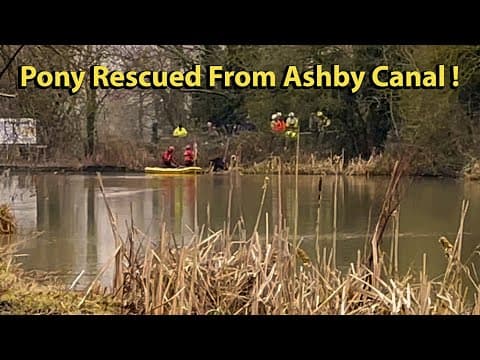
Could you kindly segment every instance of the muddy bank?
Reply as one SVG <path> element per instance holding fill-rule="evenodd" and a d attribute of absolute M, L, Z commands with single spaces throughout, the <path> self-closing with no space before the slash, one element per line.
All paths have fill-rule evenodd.
<path fill-rule="evenodd" d="M 0 171 L 6 175 L 9 171 L 18 172 L 37 172 L 60 173 L 85 173 L 108 172 L 143 172 L 143 169 L 132 169 L 125 166 L 111 165 L 86 165 L 82 166 L 60 165 L 27 165 L 23 164 L 21 165 L 0 165 Z"/>

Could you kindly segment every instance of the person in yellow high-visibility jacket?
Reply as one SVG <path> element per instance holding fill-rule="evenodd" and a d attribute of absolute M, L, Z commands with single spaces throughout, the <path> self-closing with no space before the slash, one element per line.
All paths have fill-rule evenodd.
<path fill-rule="evenodd" d="M 286 120 L 286 130 L 285 135 L 290 138 L 294 139 L 297 137 L 298 129 L 298 119 L 293 112 L 290 112 Z"/>
<path fill-rule="evenodd" d="M 180 124 L 174 129 L 173 134 L 173 136 L 176 137 L 186 137 L 188 134 L 188 132 L 185 127 L 182 126 L 182 124 Z"/>

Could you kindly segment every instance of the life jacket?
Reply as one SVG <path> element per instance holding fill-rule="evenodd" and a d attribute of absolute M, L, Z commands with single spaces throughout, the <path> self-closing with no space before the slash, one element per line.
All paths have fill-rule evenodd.
<path fill-rule="evenodd" d="M 173 136 L 176 137 L 186 137 L 188 133 L 186 129 L 187 128 L 182 127 L 181 129 L 178 127 L 174 129 Z"/>
<path fill-rule="evenodd" d="M 194 154 L 192 150 L 190 149 L 188 149 L 184 151 L 184 161 L 187 162 L 193 162 L 194 158 Z"/>
<path fill-rule="evenodd" d="M 168 150 L 164 152 L 162 156 L 162 159 L 165 164 L 170 164 L 170 163 L 172 159 L 173 153 L 168 152 Z"/>
<path fill-rule="evenodd" d="M 285 130 L 285 122 L 282 120 L 278 120 L 278 118 L 275 122 L 273 127 L 273 131 L 279 133 L 283 133 Z"/>
<path fill-rule="evenodd" d="M 298 118 L 294 117 L 288 117 L 286 123 L 287 128 L 292 129 L 294 129 L 298 127 Z"/>
<path fill-rule="evenodd" d="M 285 132 L 285 136 L 288 138 L 295 139 L 297 136 L 297 131 L 295 130 L 288 130 Z"/>

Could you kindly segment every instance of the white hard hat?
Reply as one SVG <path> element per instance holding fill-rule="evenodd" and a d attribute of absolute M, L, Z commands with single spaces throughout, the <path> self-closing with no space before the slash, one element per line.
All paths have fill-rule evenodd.
<path fill-rule="evenodd" d="M 277 115 L 280 116 L 283 114 L 281 112 L 277 112 Z"/>
<path fill-rule="evenodd" d="M 272 114 L 272 120 L 275 120 L 278 116 L 276 113 L 274 114 Z"/>
<path fill-rule="evenodd" d="M 318 111 L 317 114 L 317 116 L 323 116 L 323 113 L 320 111 Z"/>
<path fill-rule="evenodd" d="M 290 117 L 294 117 L 296 115 L 292 112 L 291 112 L 287 115 Z"/>

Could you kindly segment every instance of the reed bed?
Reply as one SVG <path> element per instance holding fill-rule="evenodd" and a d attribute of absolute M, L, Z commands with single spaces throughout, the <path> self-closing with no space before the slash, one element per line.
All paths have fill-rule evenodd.
<path fill-rule="evenodd" d="M 470 261 L 462 264 L 461 257 L 463 223 L 468 207 L 468 201 L 463 204 L 458 235 L 452 245 L 447 238 L 439 239 L 439 252 L 446 251 L 446 268 L 442 277 L 430 278 L 426 272 L 427 259 L 424 255 L 423 268 L 420 272 L 409 271 L 401 277 L 396 270 L 399 259 L 391 259 L 379 247 L 375 255 L 375 266 L 373 270 L 367 256 L 358 251 L 357 258 L 345 269 L 341 270 L 334 265 L 335 249 L 317 249 L 315 258 L 310 257 L 301 246 L 303 238 L 294 247 L 288 226 L 278 223 L 271 233 L 260 234 L 256 227 L 252 234 L 248 234 L 241 219 L 233 225 L 233 229 L 209 229 L 203 226 L 193 235 L 190 242 L 181 246 L 175 243 L 175 238 L 163 227 L 158 239 L 147 239 L 131 220 L 125 239 L 119 235 L 117 223 L 106 202 L 109 212 L 116 250 L 110 261 L 115 266 L 112 294 L 121 304 L 121 314 L 230 314 L 234 315 L 283 314 L 480 314 L 480 288 L 476 270 Z M 371 241 L 379 246 L 381 235 L 375 230 Z M 268 213 L 262 213 L 260 205 L 259 218 L 268 220 Z M 398 244 L 394 244 L 396 250 L 391 253 L 398 257 Z M 264 191 L 270 185 L 267 178 L 264 184 Z M 385 221 L 385 216 L 380 213 L 379 222 Z M 473 300 L 468 297 L 469 291 L 473 291 Z M 319 184 L 319 198 L 321 195 L 321 184 Z M 88 291 L 83 299 L 89 299 Z M 477 250 L 472 256 L 480 255 Z"/>
<path fill-rule="evenodd" d="M 123 258 L 115 274 L 114 293 L 122 303 L 122 313 L 129 314 L 393 314 L 480 314 L 480 290 L 478 279 L 474 279 L 475 269 L 467 267 L 458 261 L 458 253 L 462 240 L 461 235 L 453 246 L 455 250 L 448 260 L 445 273 L 440 279 L 430 279 L 426 272 L 426 257 L 421 272 L 416 274 L 411 271 L 401 277 L 396 276 L 388 271 L 388 263 L 383 255 L 380 263 L 382 270 L 374 285 L 369 279 L 375 275 L 363 262 L 359 252 L 357 261 L 351 263 L 348 271 L 341 271 L 333 266 L 333 253 L 324 248 L 320 259 L 311 259 L 301 247 L 284 246 L 288 239 L 285 233 L 261 239 L 257 231 L 248 239 L 232 241 L 223 230 L 202 234 L 185 247 L 170 247 L 168 232 L 163 232 L 159 243 L 155 245 L 147 244 L 145 252 L 139 251 L 140 243 L 128 240 L 116 255 Z M 469 289 L 475 289 L 474 301 L 469 303 L 466 296 Z M 129 239 L 133 239 L 135 233 L 141 238 L 138 231 L 129 234 Z M 465 274 L 469 283 L 465 283 Z"/>
<path fill-rule="evenodd" d="M 298 173 L 305 175 L 335 175 L 337 174 L 353 176 L 386 175 L 390 174 L 393 168 L 393 160 L 384 158 L 383 154 L 372 154 L 368 159 L 364 159 L 360 156 L 345 162 L 344 154 L 338 154 L 320 158 L 313 154 L 301 156 L 299 160 Z M 276 173 L 277 168 L 278 156 L 272 156 L 260 162 L 255 162 L 250 166 L 244 166 L 240 168 L 243 174 L 271 174 Z M 288 161 L 283 161 L 282 174 L 295 174 L 296 170 L 296 159 L 293 158 Z"/>

